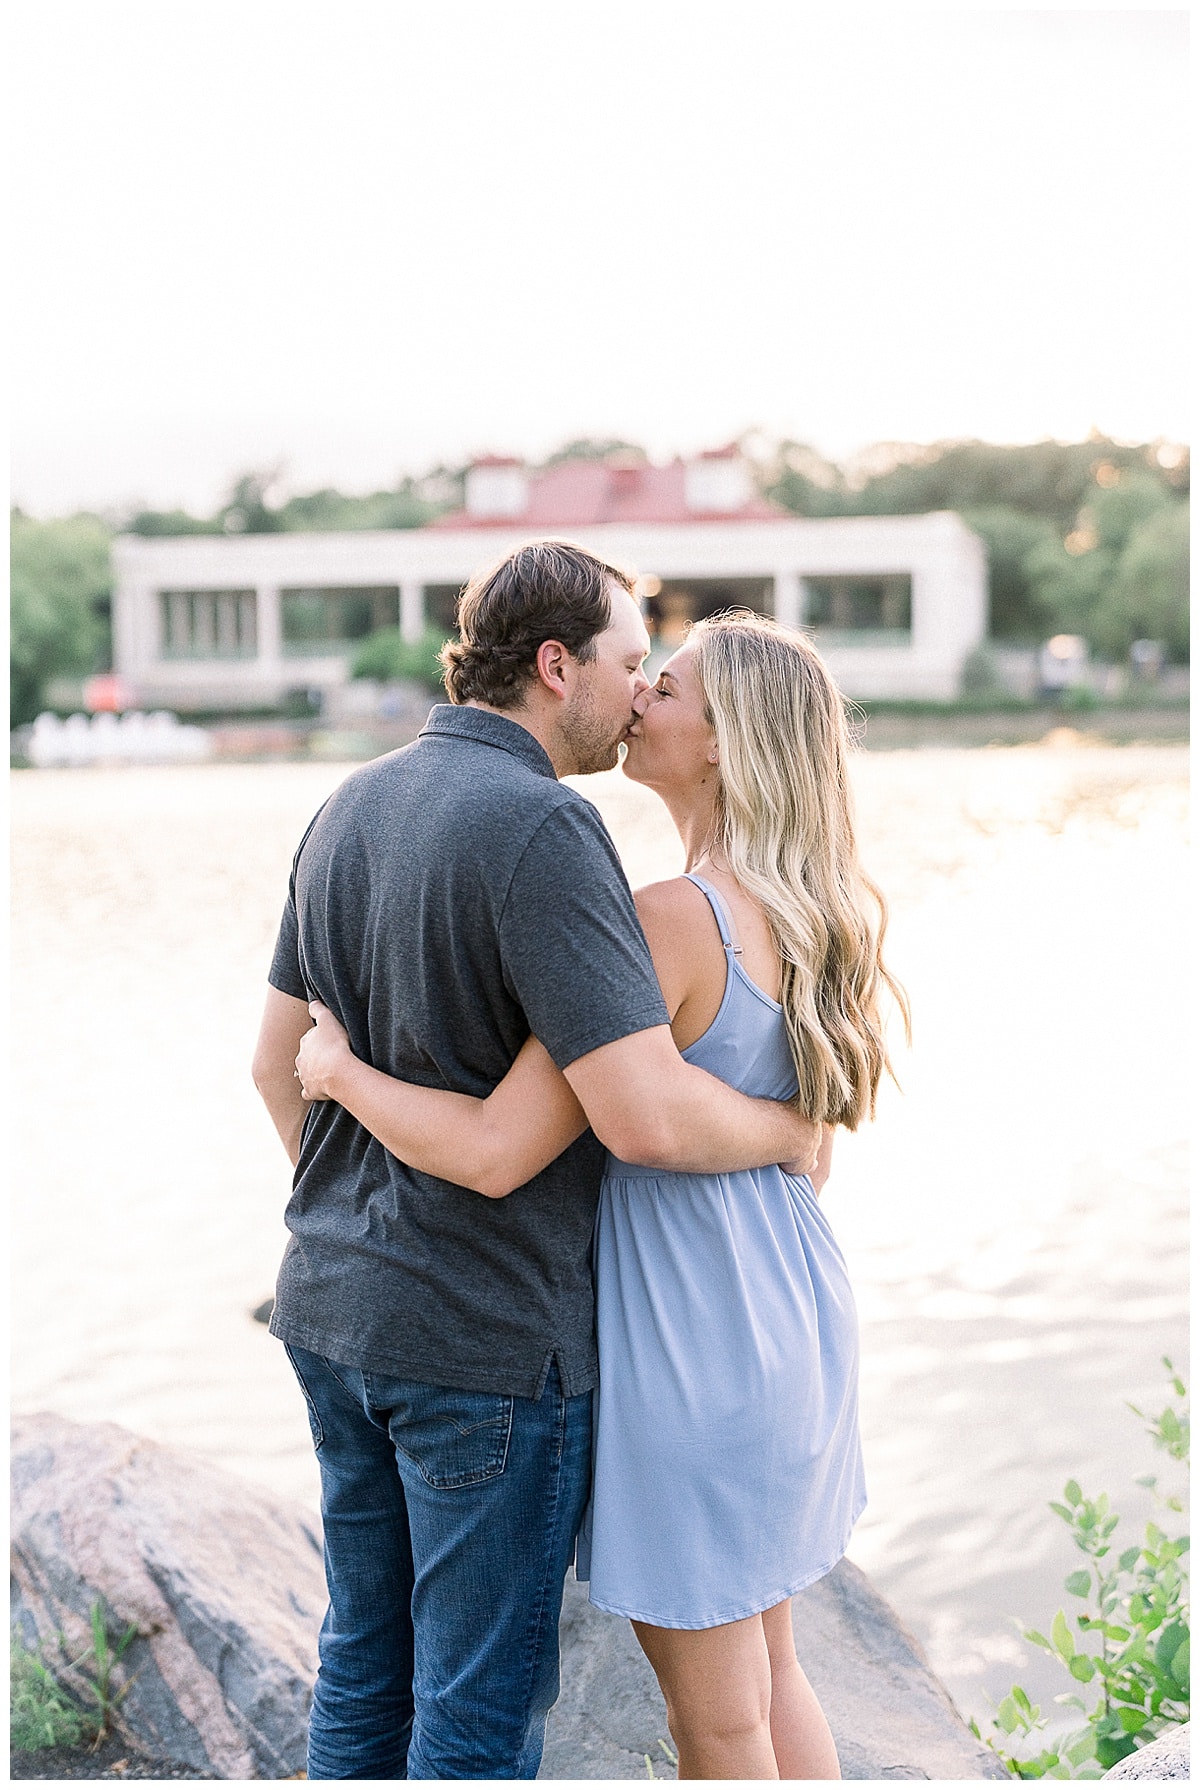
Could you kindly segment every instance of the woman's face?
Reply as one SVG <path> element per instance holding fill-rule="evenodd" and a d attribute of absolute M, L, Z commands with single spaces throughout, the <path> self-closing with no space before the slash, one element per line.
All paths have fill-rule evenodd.
<path fill-rule="evenodd" d="M 626 737 L 627 749 L 623 770 L 632 779 L 664 792 L 694 788 L 713 777 L 717 760 L 716 734 L 705 716 L 705 701 L 695 666 L 695 645 L 687 641 L 664 665 L 655 684 L 634 700 L 635 719 Z"/>

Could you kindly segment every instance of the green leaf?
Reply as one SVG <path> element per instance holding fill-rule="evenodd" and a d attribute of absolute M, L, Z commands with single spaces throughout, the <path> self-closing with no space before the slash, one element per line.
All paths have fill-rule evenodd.
<path fill-rule="evenodd" d="M 1087 1597 L 1091 1589 L 1091 1574 L 1085 1569 L 1080 1569 L 1070 1574 L 1065 1582 L 1065 1588 L 1071 1595 L 1079 1597 Z"/>
<path fill-rule="evenodd" d="M 1164 1630 L 1155 1647 L 1155 1662 L 1163 1672 L 1169 1671 L 1175 1654 L 1189 1638 L 1189 1631 L 1183 1623 L 1177 1621 L 1172 1623 Z"/>
<path fill-rule="evenodd" d="M 1011 1692 L 1012 1699 L 1025 1715 L 1033 1717 L 1036 1713 L 1029 1697 L 1022 1687 L 1014 1686 Z"/>
<path fill-rule="evenodd" d="M 1073 1678 L 1082 1683 L 1088 1683 L 1095 1676 L 1096 1666 L 1092 1656 L 1082 1653 L 1078 1653 L 1069 1661 L 1069 1669 Z"/>
<path fill-rule="evenodd" d="M 1098 1736 L 1096 1744 L 1096 1756 L 1100 1764 L 1107 1770 L 1137 1750 L 1136 1740 L 1128 1736 L 1114 1737 Z"/>
<path fill-rule="evenodd" d="M 1073 1513 L 1068 1507 L 1055 1501 L 1050 1501 L 1048 1508 L 1065 1521 L 1069 1522 L 1073 1522 Z"/>
<path fill-rule="evenodd" d="M 1072 1507 L 1078 1506 L 1082 1500 L 1081 1488 L 1076 1481 L 1072 1479 L 1067 1482 L 1064 1488 L 1064 1497 Z"/>
<path fill-rule="evenodd" d="M 1002 1699 L 998 1707 L 996 1718 L 996 1725 L 1006 1734 L 1011 1735 L 1019 1725 L 1019 1714 L 1015 1703 L 1011 1695 Z"/>
<path fill-rule="evenodd" d="M 1137 1566 L 1141 1549 L 1134 1545 L 1119 1556 L 1119 1565 L 1123 1571 L 1130 1572 Z"/>
<path fill-rule="evenodd" d="M 1186 1638 L 1172 1657 L 1168 1668 L 1171 1676 L 1186 1693 L 1190 1684 L 1190 1642 Z"/>
<path fill-rule="evenodd" d="M 1096 1737 L 1090 1730 L 1066 1749 L 1066 1756 L 1072 1764 L 1078 1765 L 1096 1756 Z"/>
<path fill-rule="evenodd" d="M 1040 1632 L 1034 1629 L 1023 1630 L 1023 1638 L 1032 1644 L 1046 1651 L 1054 1651 L 1052 1642 Z"/>
<path fill-rule="evenodd" d="M 1060 1610 L 1056 1615 L 1051 1626 L 1051 1636 L 1053 1647 L 1060 1657 L 1068 1662 L 1074 1657 L 1075 1649 L 1065 1614 Z"/>
<path fill-rule="evenodd" d="M 1144 1728 L 1149 1718 L 1145 1711 L 1131 1708 L 1123 1708 L 1118 1712 L 1121 1725 L 1127 1734 L 1135 1735 Z"/>

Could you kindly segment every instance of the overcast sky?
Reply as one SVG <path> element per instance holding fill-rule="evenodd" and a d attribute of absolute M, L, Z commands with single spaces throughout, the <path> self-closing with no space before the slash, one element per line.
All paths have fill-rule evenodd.
<path fill-rule="evenodd" d="M 626 436 L 660 455 L 717 444 L 753 427 L 807 441 L 836 457 L 878 440 L 1080 438 L 1092 425 L 1124 439 L 1184 438 L 1186 12 L 811 10 L 790 0 L 424 0 L 169 0 L 23 0 L 16 25 L 14 497 L 37 514 L 134 502 L 211 508 L 237 471 L 283 463 L 288 488 L 372 489 L 435 462 L 495 449 L 539 455 L 573 434 Z"/>

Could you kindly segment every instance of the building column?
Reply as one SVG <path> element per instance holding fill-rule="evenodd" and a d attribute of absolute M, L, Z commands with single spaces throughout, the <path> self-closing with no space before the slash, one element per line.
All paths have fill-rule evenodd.
<path fill-rule="evenodd" d="M 256 590 L 257 661 L 264 670 L 281 670 L 283 656 L 282 643 L 281 594 L 278 586 L 260 584 Z"/>
<path fill-rule="evenodd" d="M 158 593 L 156 587 L 119 578 L 113 591 L 112 608 L 113 657 L 114 671 L 133 686 L 148 673 L 158 655 Z"/>
<path fill-rule="evenodd" d="M 774 578 L 774 616 L 776 621 L 784 626 L 795 628 L 802 624 L 804 611 L 804 600 L 803 581 L 798 573 L 793 570 L 776 571 Z"/>
<path fill-rule="evenodd" d="M 426 625 L 424 590 L 423 583 L 410 580 L 400 582 L 400 637 L 407 643 L 417 643 L 423 638 Z"/>

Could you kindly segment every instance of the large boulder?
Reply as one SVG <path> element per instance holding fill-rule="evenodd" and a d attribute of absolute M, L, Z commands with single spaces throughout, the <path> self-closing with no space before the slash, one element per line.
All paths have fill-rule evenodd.
<path fill-rule="evenodd" d="M 12 1561 L 15 1629 L 59 1669 L 61 1633 L 69 1659 L 84 1653 L 91 1641 L 90 1612 L 98 1602 L 114 1643 L 132 1622 L 137 1631 L 115 1675 L 130 1686 L 120 1705 L 120 1723 L 131 1741 L 153 1756 L 230 1779 L 285 1778 L 303 1771 L 308 1707 L 316 1668 L 316 1638 L 326 1601 L 318 1526 L 306 1512 L 243 1480 L 110 1424 L 81 1425 L 42 1414 L 13 1420 Z M 86 1661 L 73 1682 L 84 1689 Z"/>
<path fill-rule="evenodd" d="M 920 1646 L 858 1568 L 843 1560 L 832 1572 L 793 1600 L 793 1623 L 799 1657 L 831 1723 L 845 1779 L 982 1780 L 1008 1776 L 998 1758 L 973 1737 L 924 1658 Z M 627 1622 L 590 1606 L 584 1588 L 572 1579 L 567 1584 L 562 1625 L 562 1694 L 550 1716 L 541 1779 L 646 1779 L 648 1760 L 656 1779 L 674 1778 L 664 1705 L 653 1674 Z"/>
<path fill-rule="evenodd" d="M 108 1424 L 78 1425 L 54 1416 L 19 1417 L 13 1423 L 13 1621 L 25 1640 L 57 1664 L 83 1653 L 90 1643 L 90 1611 L 99 1603 L 113 1641 L 132 1623 L 137 1631 L 116 1675 L 129 1688 L 120 1706 L 121 1725 L 132 1742 L 155 1757 L 231 1779 L 284 1778 L 303 1772 L 307 1713 L 316 1665 L 316 1637 L 326 1600 L 318 1528 L 306 1511 L 198 1460 Z M 846 1562 L 793 1601 L 798 1654 L 830 1718 L 846 1778 L 985 1779 L 1006 1776 L 998 1759 L 971 1736 L 914 1641 L 860 1571 Z M 573 1578 L 567 1584 L 562 1626 L 562 1695 L 550 1718 L 542 1779 L 645 1779 L 648 1755 L 658 1778 L 673 1777 L 665 1712 L 654 1677 L 626 1621 L 595 1610 Z"/>

